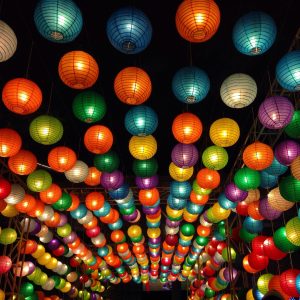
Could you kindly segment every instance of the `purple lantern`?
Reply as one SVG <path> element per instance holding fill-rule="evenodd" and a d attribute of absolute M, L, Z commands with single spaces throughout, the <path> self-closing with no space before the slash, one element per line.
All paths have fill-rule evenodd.
<path fill-rule="evenodd" d="M 57 249 L 61 244 L 59 240 L 55 238 L 53 239 L 47 244 L 48 248 L 52 251 Z"/>
<path fill-rule="evenodd" d="M 296 142 L 292 140 L 285 140 L 277 145 L 276 144 L 275 152 L 275 156 L 276 158 L 279 162 L 280 163 L 287 166 L 291 165 L 292 161 L 298 156 L 300 155 L 300 145 Z"/>
<path fill-rule="evenodd" d="M 171 221 L 170 219 L 166 218 L 166 224 L 168 227 L 175 228 L 179 226 L 181 222 L 182 221 Z"/>
<path fill-rule="evenodd" d="M 185 144 L 179 143 L 174 146 L 174 147 L 171 154 L 171 158 L 173 163 L 177 166 L 181 168 L 188 168 L 193 166 L 197 163 L 199 156 L 197 148 L 192 144 Z"/>
<path fill-rule="evenodd" d="M 36 234 L 40 232 L 41 228 L 41 223 L 37 221 L 34 221 L 37 223 L 34 224 L 34 228 L 31 232 L 31 234 L 35 235 Z"/>
<path fill-rule="evenodd" d="M 248 192 L 240 189 L 233 183 L 229 183 L 225 188 L 225 194 L 226 198 L 233 202 L 240 202 L 244 200 L 245 200 L 248 195 Z"/>
<path fill-rule="evenodd" d="M 33 273 L 35 269 L 35 264 L 32 262 L 31 261 L 27 261 L 27 265 L 29 270 L 27 274 L 27 276 Z"/>
<path fill-rule="evenodd" d="M 260 105 L 258 113 L 258 117 L 262 125 L 270 129 L 280 129 L 286 126 L 291 120 L 294 112 L 294 108 L 292 103 L 285 97 L 279 96 L 270 97 L 265 99 Z"/>
<path fill-rule="evenodd" d="M 223 273 L 224 277 L 224 279 L 228 282 L 235 280 L 236 277 L 238 272 L 237 271 L 235 268 L 232 268 L 231 272 L 230 270 L 227 266 L 227 269 L 226 267 Z"/>
<path fill-rule="evenodd" d="M 68 236 L 63 238 L 63 241 L 65 244 L 72 243 L 77 239 L 77 235 L 73 230 Z"/>
<path fill-rule="evenodd" d="M 160 208 L 159 204 L 158 206 L 151 207 L 147 206 L 143 206 L 142 208 L 143 212 L 147 215 L 153 215 L 157 213 L 160 209 Z"/>
<path fill-rule="evenodd" d="M 152 244 L 157 244 L 161 243 L 161 237 L 160 236 L 156 238 L 149 238 L 148 242 Z"/>
<path fill-rule="evenodd" d="M 64 226 L 68 221 L 67 216 L 64 214 L 60 214 L 60 220 L 58 225 L 56 226 L 59 227 Z"/>
<path fill-rule="evenodd" d="M 135 182 L 138 188 L 141 189 L 151 189 L 157 186 L 158 184 L 158 177 L 159 176 L 155 175 L 151 177 L 141 178 L 143 177 L 137 177 L 135 178 Z"/>
<path fill-rule="evenodd" d="M 265 219 L 270 220 L 274 220 L 278 218 L 279 218 L 282 213 L 281 211 L 276 210 L 270 206 L 268 201 L 267 196 L 259 201 L 259 211 L 260 213 Z"/>
<path fill-rule="evenodd" d="M 106 172 L 102 172 L 101 179 L 101 185 L 107 190 L 114 190 L 119 188 L 123 185 L 124 181 L 124 177 L 122 172 L 118 170 L 116 170 L 110 173 Z"/>
<path fill-rule="evenodd" d="M 124 220 L 128 222 L 132 221 L 136 219 L 138 215 L 138 211 L 135 209 L 133 213 L 129 215 L 124 215 L 122 216 Z"/>

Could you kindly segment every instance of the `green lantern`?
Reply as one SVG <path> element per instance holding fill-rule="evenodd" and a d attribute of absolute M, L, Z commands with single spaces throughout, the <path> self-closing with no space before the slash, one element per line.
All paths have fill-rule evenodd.
<path fill-rule="evenodd" d="M 181 230 L 180 228 L 181 233 L 185 236 L 193 236 L 195 232 L 195 229 L 193 225 L 191 224 L 187 224 L 189 223 L 182 225 Z"/>
<path fill-rule="evenodd" d="M 260 276 L 257 281 L 257 287 L 260 292 L 264 295 L 269 291 L 269 283 L 273 276 L 272 274 L 268 273 Z"/>
<path fill-rule="evenodd" d="M 288 125 L 286 126 L 284 130 L 286 134 L 290 137 L 295 139 L 299 139 L 300 137 L 300 110 L 295 110 L 292 119 Z"/>
<path fill-rule="evenodd" d="M 52 205 L 53 208 L 58 210 L 60 211 L 64 211 L 68 209 L 72 204 L 72 198 L 68 193 L 64 192 L 62 192 L 62 195 L 60 199 Z"/>
<path fill-rule="evenodd" d="M 222 147 L 216 146 L 211 146 L 207 148 L 203 151 L 202 157 L 202 161 L 205 167 L 209 169 L 216 170 L 220 170 L 224 168 L 227 165 L 228 161 L 228 154 L 226 150 Z"/>
<path fill-rule="evenodd" d="M 300 248 L 290 242 L 287 237 L 286 230 L 286 228 L 284 227 L 279 227 L 275 232 L 273 237 L 275 246 L 285 253 L 292 252 L 299 249 Z"/>
<path fill-rule="evenodd" d="M 260 174 L 258 171 L 251 169 L 247 167 L 243 167 L 236 172 L 234 176 L 234 182 L 239 189 L 244 190 L 250 190 L 255 189 L 259 186 L 261 181 L 260 178 Z"/>
<path fill-rule="evenodd" d="M 106 112 L 106 103 L 103 97 L 99 94 L 93 91 L 84 91 L 76 96 L 73 101 L 72 108 L 74 116 L 85 123 L 93 123 L 98 121 L 102 119 L 104 116 Z"/>
<path fill-rule="evenodd" d="M 288 176 L 284 178 L 279 182 L 279 190 L 282 197 L 291 202 L 299 202 L 300 200 L 300 181 L 295 178 L 292 176 Z"/>
<path fill-rule="evenodd" d="M 146 177 L 150 177 L 156 174 L 158 169 L 158 165 L 157 161 L 155 157 L 150 158 L 152 159 L 142 160 L 134 159 L 132 168 L 135 175 L 141 177 L 145 178 Z"/>
<path fill-rule="evenodd" d="M 30 124 L 29 128 L 29 132 L 32 139 L 38 143 L 45 145 L 50 145 L 54 144 L 60 140 L 62 138 L 63 134 L 63 126 L 61 122 L 56 118 L 51 116 L 45 115 L 41 115 L 33 120 Z"/>
<path fill-rule="evenodd" d="M 230 255 L 229 257 L 229 252 L 227 248 L 227 247 L 223 249 L 222 252 L 222 256 L 225 261 L 228 262 L 230 261 L 230 257 L 233 262 L 236 258 L 236 252 L 231 246 L 230 249 Z"/>
<path fill-rule="evenodd" d="M 52 178 L 50 174 L 47 171 L 40 169 L 41 170 L 37 170 L 28 175 L 27 180 L 27 185 L 30 190 L 34 192 L 39 192 L 43 191 L 47 189 L 51 186 L 52 182 Z"/>
<path fill-rule="evenodd" d="M 295 217 L 291 219 L 286 223 L 286 234 L 287 238 L 292 244 L 296 246 L 300 246 L 300 219 L 297 217 Z"/>
<path fill-rule="evenodd" d="M 210 189 L 205 189 L 199 186 L 196 180 L 196 178 L 193 182 L 192 187 L 193 190 L 196 194 L 201 195 L 206 195 L 210 194 L 212 190 Z"/>
<path fill-rule="evenodd" d="M 213 291 L 213 290 L 209 288 L 205 288 L 205 297 L 210 298 L 215 296 L 215 291 Z"/>
<path fill-rule="evenodd" d="M 0 244 L 6 245 L 11 244 L 15 242 L 17 238 L 17 233 L 15 229 L 11 228 L 5 228 L 1 230 L 0 237 Z"/>
<path fill-rule="evenodd" d="M 94 158 L 94 165 L 98 170 L 102 172 L 106 172 L 110 173 L 118 169 L 120 161 L 119 162 L 119 157 L 115 151 L 111 150 L 103 154 L 95 155 Z"/>
<path fill-rule="evenodd" d="M 259 234 L 255 233 L 250 233 L 247 231 L 242 227 L 239 232 L 239 235 L 241 239 L 248 243 L 250 243 L 252 240 L 254 238 Z"/>
<path fill-rule="evenodd" d="M 198 245 L 201 246 L 206 246 L 208 244 L 209 240 L 209 238 L 207 237 L 197 236 L 195 240 Z"/>
<path fill-rule="evenodd" d="M 24 284 L 23 282 L 20 288 L 20 294 L 26 297 L 33 295 L 34 291 L 34 285 L 32 283 L 28 282 L 24 282 Z"/>
<path fill-rule="evenodd" d="M 57 234 L 61 237 L 63 238 L 68 236 L 72 232 L 72 228 L 70 224 L 68 223 L 66 223 L 66 224 L 57 228 Z"/>

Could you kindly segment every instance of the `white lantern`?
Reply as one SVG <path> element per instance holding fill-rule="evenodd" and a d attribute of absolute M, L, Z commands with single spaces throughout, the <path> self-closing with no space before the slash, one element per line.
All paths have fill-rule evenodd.
<path fill-rule="evenodd" d="M 12 57 L 16 50 L 17 46 L 17 38 L 14 32 L 9 25 L 8 25 L 4 22 L 0 20 L 0 62 L 3 62 L 7 60 Z"/>
<path fill-rule="evenodd" d="M 47 221 L 52 219 L 54 215 L 54 211 L 52 207 L 48 205 L 45 205 L 43 213 L 39 216 L 38 217 L 39 220 L 43 222 Z"/>
<path fill-rule="evenodd" d="M 12 184 L 11 187 L 11 191 L 9 195 L 5 198 L 4 199 L 5 202 L 9 204 L 14 205 L 18 203 L 23 199 L 25 195 L 25 191 L 23 187 L 18 184 Z"/>
<path fill-rule="evenodd" d="M 88 210 L 86 215 L 82 218 L 77 220 L 78 222 L 78 223 L 82 224 L 86 224 L 92 221 L 93 217 L 93 213 L 89 210 Z"/>
<path fill-rule="evenodd" d="M 86 163 L 82 162 L 84 161 L 77 160 L 74 166 L 69 170 L 65 172 L 65 175 L 66 177 L 70 182 L 77 183 L 83 182 L 87 177 L 88 175 L 89 169 Z"/>
<path fill-rule="evenodd" d="M 48 231 L 44 236 L 39 238 L 42 243 L 49 243 L 53 238 L 53 233 L 50 231 Z"/>
<path fill-rule="evenodd" d="M 42 285 L 42 289 L 48 291 L 52 290 L 53 289 L 55 285 L 55 281 L 51 278 L 48 278 L 45 284 Z"/>

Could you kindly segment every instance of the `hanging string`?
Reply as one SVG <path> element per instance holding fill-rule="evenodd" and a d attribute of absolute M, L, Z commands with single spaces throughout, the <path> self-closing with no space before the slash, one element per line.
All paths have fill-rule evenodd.
<path fill-rule="evenodd" d="M 31 42 L 30 49 L 29 53 L 27 66 L 26 73 L 25 77 L 28 78 L 29 76 L 29 70 L 31 62 L 32 57 L 33 47 L 34 44 L 33 39 Z"/>
<path fill-rule="evenodd" d="M 47 111 L 47 116 L 49 114 L 51 105 L 53 92 L 53 89 L 54 85 L 52 80 L 51 84 L 50 93 L 48 106 Z"/>

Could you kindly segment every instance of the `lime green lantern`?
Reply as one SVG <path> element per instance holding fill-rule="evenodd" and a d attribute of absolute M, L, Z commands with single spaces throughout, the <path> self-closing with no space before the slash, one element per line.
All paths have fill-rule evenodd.
<path fill-rule="evenodd" d="M 220 170 L 224 168 L 227 165 L 228 161 L 228 154 L 226 150 L 222 147 L 216 146 L 211 146 L 207 148 L 203 151 L 202 157 L 202 161 L 205 167 L 209 169 L 216 170 Z"/>
<path fill-rule="evenodd" d="M 222 254 L 221 254 L 223 258 L 226 262 L 229 262 L 230 260 L 233 261 L 236 259 L 236 252 L 231 246 L 230 248 L 228 252 L 227 246 L 226 249 L 225 247 L 222 251 Z M 229 257 L 229 252 L 230 251 L 230 255 Z"/>
<path fill-rule="evenodd" d="M 210 194 L 212 190 L 210 189 L 206 189 L 199 186 L 196 180 L 196 178 L 193 182 L 192 187 L 193 191 L 198 195 L 206 195 Z"/>
<path fill-rule="evenodd" d="M 43 191 L 47 189 L 51 186 L 52 182 L 52 178 L 50 174 L 47 171 L 40 169 L 41 170 L 37 170 L 28 175 L 27 180 L 27 185 L 30 190 L 34 192 L 39 192 Z"/>
<path fill-rule="evenodd" d="M 118 154 L 115 151 L 111 150 L 103 154 L 99 154 L 94 156 L 94 165 L 99 171 L 104 172 L 108 172 L 110 173 L 118 169 L 120 163 Z"/>
<path fill-rule="evenodd" d="M 286 227 L 286 235 L 288 240 L 293 244 L 297 246 L 300 246 L 300 220 L 298 217 L 294 217 L 287 222 Z"/>
<path fill-rule="evenodd" d="M 244 190 L 251 190 L 255 189 L 259 186 L 261 181 L 260 177 L 260 173 L 258 171 L 251 169 L 247 167 L 243 167 L 236 172 L 234 176 L 234 182 L 239 189 Z"/>
<path fill-rule="evenodd" d="M 269 291 L 269 283 L 273 276 L 272 274 L 268 273 L 260 276 L 257 281 L 257 287 L 260 292 L 264 295 Z"/>

